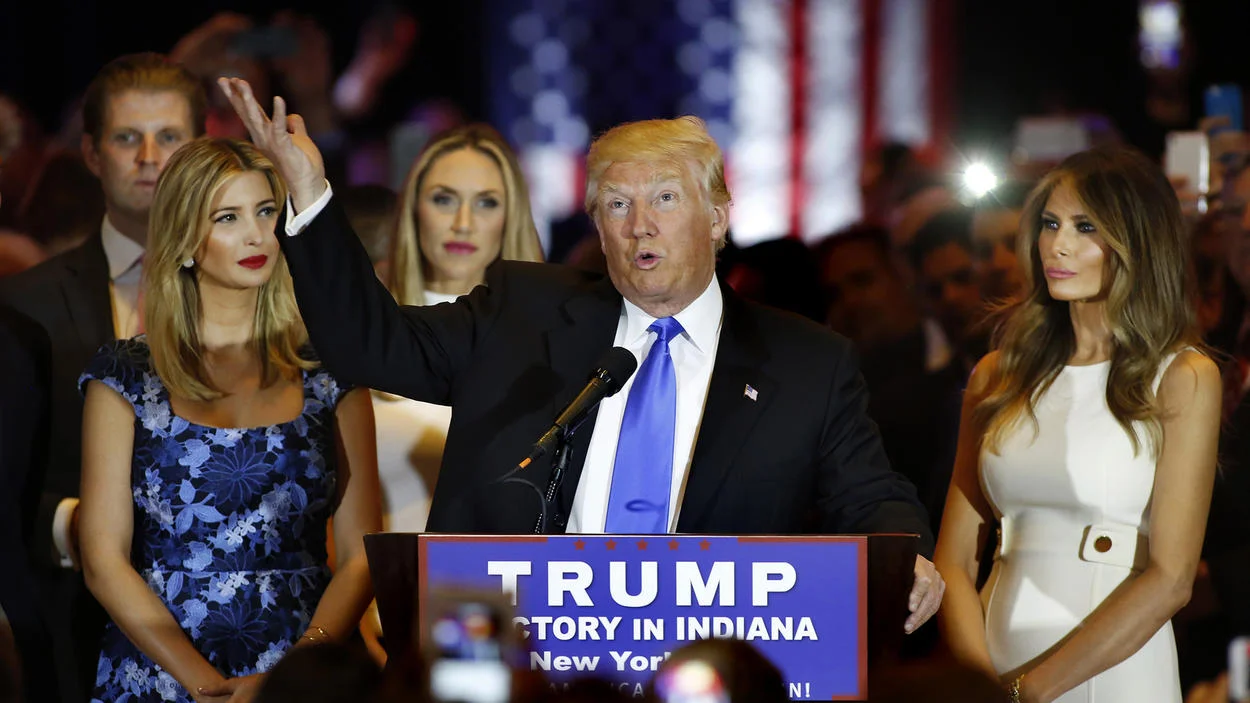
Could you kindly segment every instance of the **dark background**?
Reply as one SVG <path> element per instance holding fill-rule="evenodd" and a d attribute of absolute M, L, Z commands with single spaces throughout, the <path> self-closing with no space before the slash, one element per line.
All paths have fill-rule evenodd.
<path fill-rule="evenodd" d="M 1136 0 L 1050 0 L 1043 2 L 1005 2 L 1001 0 L 955 0 L 953 105 L 955 151 L 978 144 L 998 148 L 1008 143 L 1016 117 L 1059 108 L 1106 113 L 1130 142 L 1158 155 L 1166 128 L 1156 124 L 1144 113 L 1148 79 L 1137 58 L 1137 5 Z M 79 93 L 100 65 L 116 55 L 141 50 L 168 51 L 177 38 L 221 10 L 232 10 L 261 19 L 286 6 L 316 17 L 331 35 L 337 68 L 342 68 L 353 54 L 361 21 L 380 4 L 375 0 L 327 4 L 265 0 L 246 2 L 179 2 L 75 0 L 0 0 L 0 92 L 11 94 L 33 110 L 47 129 L 56 129 L 67 104 Z M 410 0 L 400 4 L 414 13 L 422 26 L 412 64 L 389 85 L 377 122 L 384 125 L 420 99 L 442 96 L 456 101 L 470 119 L 488 119 L 489 96 L 485 94 L 484 0 Z M 1191 69 L 1187 87 L 1194 121 L 1201 116 L 1201 90 L 1211 82 L 1250 82 L 1250 3 L 1243 0 L 1190 0 L 1183 5 L 1189 29 Z M 627 2 L 633 15 L 648 3 L 667 3 L 675 0 L 598 0 L 602 2 Z M 810 2 L 849 2 L 857 0 L 806 0 Z"/>

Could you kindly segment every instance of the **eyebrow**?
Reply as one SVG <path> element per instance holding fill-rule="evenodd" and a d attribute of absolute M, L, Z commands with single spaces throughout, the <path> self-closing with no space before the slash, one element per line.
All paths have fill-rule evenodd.
<path fill-rule="evenodd" d="M 1076 220 L 1092 221 L 1094 219 L 1083 213 L 1077 213 L 1070 218 Z M 1057 220 L 1063 219 L 1048 210 L 1044 210 L 1042 214 L 1043 217 L 1048 217 Z"/>
<path fill-rule="evenodd" d="M 670 172 L 660 172 L 654 175 L 647 183 L 648 186 L 654 186 L 660 184 L 674 183 L 679 186 L 681 185 L 681 178 L 679 173 L 668 171 Z M 606 181 L 600 185 L 599 191 L 601 195 L 609 193 L 622 193 L 620 184 Z"/>
<path fill-rule="evenodd" d="M 219 213 L 237 211 L 244 208 L 241 206 L 227 206 L 213 210 L 209 215 L 214 215 Z M 276 204 L 276 199 L 271 198 L 258 202 L 255 206 L 257 207 L 268 204 Z"/>
<path fill-rule="evenodd" d="M 436 183 L 430 185 L 429 190 L 435 190 L 440 189 L 458 193 L 460 189 L 444 184 Z M 499 195 L 500 191 L 494 188 L 489 188 L 477 192 L 478 195 L 484 195 L 488 194 Z"/>

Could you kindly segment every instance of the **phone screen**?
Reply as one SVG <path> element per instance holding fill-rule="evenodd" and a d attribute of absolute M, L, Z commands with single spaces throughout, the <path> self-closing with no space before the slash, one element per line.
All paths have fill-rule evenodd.
<path fill-rule="evenodd" d="M 1228 122 L 1227 126 L 1216 128 L 1215 132 L 1230 130 L 1238 131 L 1242 130 L 1242 95 L 1239 86 L 1235 84 L 1210 85 L 1204 92 L 1204 105 L 1206 116 L 1210 117 L 1217 116 L 1227 117 Z"/>
<path fill-rule="evenodd" d="M 1167 135 L 1166 150 L 1164 160 L 1165 173 L 1170 177 L 1182 177 L 1186 179 L 1187 187 L 1202 195 L 1209 191 L 1209 149 L 1207 136 L 1204 132 L 1191 131 L 1171 132 Z"/>
<path fill-rule="evenodd" d="M 1142 65 L 1148 69 L 1174 69 L 1179 68 L 1183 41 L 1183 33 L 1180 4 L 1176 0 L 1141 0 L 1139 7 L 1139 40 Z"/>
<path fill-rule="evenodd" d="M 1229 679 L 1229 695 L 1231 700 L 1236 701 L 1250 700 L 1250 637 L 1240 637 L 1233 640 L 1229 647 L 1228 657 Z"/>
<path fill-rule="evenodd" d="M 729 703 L 729 694 L 721 677 L 714 667 L 706 662 L 695 659 L 673 665 L 664 670 L 657 676 L 654 684 L 657 696 L 664 703 Z"/>
<path fill-rule="evenodd" d="M 466 703 L 507 703 L 511 694 L 510 644 L 508 640 L 511 619 L 495 602 L 466 599 L 440 599 L 430 616 L 429 629 L 426 634 L 427 654 L 430 658 L 430 680 L 431 694 L 436 701 Z"/>

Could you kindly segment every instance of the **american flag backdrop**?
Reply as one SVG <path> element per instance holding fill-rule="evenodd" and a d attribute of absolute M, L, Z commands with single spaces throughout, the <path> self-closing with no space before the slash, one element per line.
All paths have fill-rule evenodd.
<path fill-rule="evenodd" d="M 491 120 L 519 150 L 530 184 L 536 219 L 545 238 L 550 224 L 574 214 L 581 206 L 586 151 L 593 136 L 622 121 L 692 114 L 702 117 L 725 153 L 733 201 L 732 236 L 741 245 L 787 235 L 813 240 L 853 223 L 860 217 L 859 171 L 865 149 L 882 140 L 903 141 L 931 154 L 943 150 L 949 123 L 952 9 L 955 0 L 487 0 L 486 41 Z"/>

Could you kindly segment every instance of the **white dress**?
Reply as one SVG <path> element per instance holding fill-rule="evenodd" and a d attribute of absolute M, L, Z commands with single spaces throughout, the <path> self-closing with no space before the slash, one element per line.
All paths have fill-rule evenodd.
<path fill-rule="evenodd" d="M 1000 551 L 990 578 L 982 592 L 988 649 L 997 672 L 1011 672 L 1044 654 L 1071 633 L 1120 584 L 1136 576 L 1148 561 L 1148 536 L 1156 457 L 1144 427 L 1138 427 L 1142 450 L 1134 457 L 1131 441 L 1106 405 L 1105 392 L 1110 363 L 1064 368 L 1049 390 L 1036 402 L 1037 434 L 1026 417 L 1005 436 L 998 455 L 982 451 L 980 485 L 1002 524 Z M 1174 636 L 1169 621 L 1135 654 L 1063 695 L 1058 703 L 1114 703 L 1124 701 L 1182 703 Z M 1165 357 L 1155 383 L 1156 391 L 1162 375 L 1175 355 Z"/>

